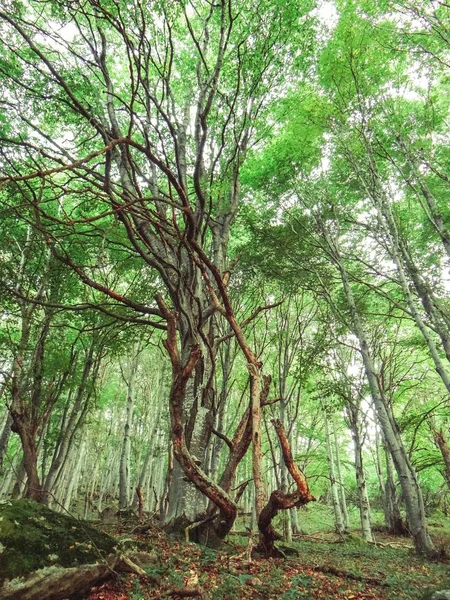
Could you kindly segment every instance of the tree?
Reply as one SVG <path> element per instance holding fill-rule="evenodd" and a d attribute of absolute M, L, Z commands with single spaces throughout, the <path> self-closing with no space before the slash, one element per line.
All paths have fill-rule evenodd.
<path fill-rule="evenodd" d="M 217 320 L 226 319 L 248 364 L 255 495 L 258 515 L 266 503 L 261 478 L 260 419 L 262 384 L 261 366 L 237 321 L 227 290 L 232 267 L 226 254 L 231 228 L 240 205 L 240 169 L 270 100 L 275 81 L 282 83 L 291 66 L 307 27 L 298 24 L 309 9 L 308 3 L 294 4 L 280 12 L 278 1 L 245 4 L 245 11 L 256 15 L 249 25 L 230 0 L 214 4 L 205 2 L 156 4 L 150 14 L 143 3 L 102 5 L 96 2 L 64 4 L 59 2 L 31 3 L 25 14 L 20 7 L 0 14 L 10 50 L 3 73 L 4 83 L 22 101 L 7 109 L 12 131 L 3 135 L 7 190 L 15 189 L 34 211 L 33 224 L 46 240 L 53 255 L 75 272 L 86 285 L 127 307 L 136 321 L 168 331 L 165 345 L 172 364 L 171 419 L 174 454 L 186 478 L 221 509 L 225 533 L 235 518 L 236 508 L 229 495 L 208 478 L 203 468 L 215 413 L 214 373 L 217 350 L 215 335 Z M 127 257 L 151 272 L 152 283 L 136 295 L 115 289 L 110 265 L 120 257 Z M 181 500 L 175 517 L 185 514 L 192 522 L 197 514 L 197 497 L 175 468 L 172 484 Z M 44 97 L 52 115 L 33 125 L 31 114 Z M 107 239 L 106 254 L 99 265 L 95 243 Z M 67 40 L 56 32 L 57 23 L 71 25 Z M 164 291 L 149 302 L 148 296 L 161 286 Z M 66 135 L 61 141 L 55 133 L 63 125 Z M 33 128 L 33 138 L 21 134 Z M 41 150 L 36 154 L 35 135 Z M 286 47 L 292 49 L 286 61 Z"/>

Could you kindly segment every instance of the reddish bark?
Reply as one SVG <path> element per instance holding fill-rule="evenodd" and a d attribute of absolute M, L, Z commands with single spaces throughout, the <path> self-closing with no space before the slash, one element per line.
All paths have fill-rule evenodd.
<path fill-rule="evenodd" d="M 143 520 L 143 514 L 144 500 L 142 491 L 143 490 L 139 487 L 136 488 L 136 492 L 138 499 L 138 518 L 140 521 Z"/>
<path fill-rule="evenodd" d="M 269 556 L 276 556 L 280 554 L 275 545 L 275 541 L 281 537 L 275 530 L 272 525 L 272 521 L 279 511 L 301 506 L 316 499 L 311 495 L 307 481 L 304 475 L 294 461 L 287 436 L 283 426 L 280 420 L 271 420 L 274 426 L 279 439 L 284 461 L 289 472 L 296 484 L 297 489 L 294 493 L 286 494 L 279 490 L 273 491 L 267 503 L 260 514 L 258 521 L 258 526 L 261 536 L 257 551 Z"/>
<path fill-rule="evenodd" d="M 441 453 L 444 463 L 444 468 L 443 475 L 447 484 L 450 490 L 450 448 L 447 440 L 445 436 L 442 428 L 438 430 L 432 423 L 431 427 L 433 434 L 434 440 L 436 445 L 439 449 Z"/>
<path fill-rule="evenodd" d="M 30 499 L 40 503 L 44 501 L 44 492 L 40 480 L 37 467 L 37 460 L 38 454 L 35 437 L 35 433 L 25 417 L 26 416 L 14 411 L 11 414 L 13 421 L 11 427 L 11 431 L 18 434 L 21 440 L 23 455 L 24 466 L 27 477 L 27 484 L 25 496 Z"/>
<path fill-rule="evenodd" d="M 195 486 L 201 492 L 205 495 L 218 507 L 220 514 L 218 528 L 220 532 L 219 537 L 224 537 L 232 527 L 237 515 L 237 508 L 231 497 L 219 486 L 207 476 L 190 454 L 185 438 L 183 424 L 183 406 L 186 390 L 186 386 L 189 379 L 193 374 L 196 366 L 201 357 L 201 351 L 198 345 L 193 346 L 186 364 L 182 363 L 177 343 L 177 314 L 169 309 L 162 299 L 158 296 L 157 300 L 162 312 L 167 321 L 167 338 L 164 343 L 170 357 L 172 365 L 172 383 L 170 393 L 170 407 L 171 427 L 174 455 L 181 467 L 185 475 Z"/>

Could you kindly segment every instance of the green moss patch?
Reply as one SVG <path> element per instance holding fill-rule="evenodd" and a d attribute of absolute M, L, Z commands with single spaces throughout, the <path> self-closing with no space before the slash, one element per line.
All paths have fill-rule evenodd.
<path fill-rule="evenodd" d="M 0 502 L 0 583 L 5 580 L 25 575 L 41 568 L 53 566 L 71 567 L 96 562 L 114 550 L 116 542 L 113 538 L 95 529 L 87 523 L 53 511 L 44 506 L 29 500 L 10 501 Z"/>

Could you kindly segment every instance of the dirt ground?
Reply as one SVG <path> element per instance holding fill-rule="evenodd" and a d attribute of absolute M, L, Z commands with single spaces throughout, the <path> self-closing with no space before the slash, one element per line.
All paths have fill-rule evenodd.
<path fill-rule="evenodd" d="M 130 534 L 127 528 L 117 526 L 115 533 L 127 539 L 127 544 L 151 552 L 155 558 L 154 562 L 146 567 L 147 577 L 123 576 L 93 589 L 83 600 L 146 600 L 162 598 L 201 598 L 205 600 L 299 600 L 334 599 L 361 600 L 411 600 L 427 598 L 436 589 L 450 589 L 450 564 L 444 560 L 429 561 L 414 555 L 410 539 L 390 536 L 382 532 L 376 532 L 376 544 L 365 544 L 355 532 L 343 540 L 331 532 L 321 532 L 296 537 L 293 543 L 286 547 L 286 559 L 250 559 L 251 539 L 235 533 L 222 551 L 215 551 L 203 546 L 170 539 L 154 525 L 143 535 Z M 437 547 L 450 548 L 450 536 L 438 528 L 432 531 Z"/>

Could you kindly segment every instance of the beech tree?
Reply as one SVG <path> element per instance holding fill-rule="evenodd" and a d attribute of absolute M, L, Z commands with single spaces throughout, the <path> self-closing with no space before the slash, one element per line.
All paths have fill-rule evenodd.
<path fill-rule="evenodd" d="M 183 515 L 194 522 L 200 504 L 192 483 L 220 509 L 220 535 L 227 533 L 236 516 L 236 506 L 228 492 L 207 477 L 204 466 L 216 408 L 214 374 L 218 342 L 215 335 L 217 321 L 225 318 L 249 366 L 250 406 L 246 419 L 250 420 L 256 507 L 259 516 L 267 500 L 261 477 L 260 399 L 264 389 L 260 364 L 234 312 L 227 289 L 233 265 L 227 254 L 230 231 L 240 204 L 240 170 L 250 145 L 254 143 L 276 84 L 283 88 L 308 31 L 307 14 L 310 6 L 304 2 L 281 7 L 277 1 L 235 6 L 230 0 L 214 4 L 208 2 L 147 4 L 39 2 L 1 12 L 2 30 L 8 49 L 3 76 L 9 95 L 17 100 L 7 104 L 8 124 L 3 136 L 6 188 L 19 193 L 33 212 L 33 225 L 46 241 L 53 256 L 77 273 L 85 284 L 131 310 L 131 318 L 168 332 L 165 345 L 173 369 L 170 400 L 173 448 L 177 463 L 172 478 L 170 496 L 180 498 L 172 520 Z M 115 287 L 111 265 L 121 258 L 140 262 L 142 271 L 153 274 L 154 296 Z M 33 114 L 43 100 L 53 119 L 33 120 Z M 108 240 L 108 249 L 98 258 L 98 246 L 103 240 Z M 255 15 L 247 24 L 243 11 Z"/>

